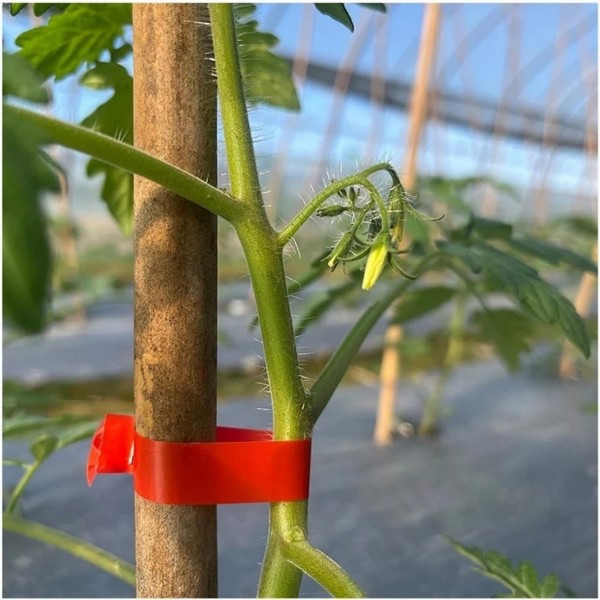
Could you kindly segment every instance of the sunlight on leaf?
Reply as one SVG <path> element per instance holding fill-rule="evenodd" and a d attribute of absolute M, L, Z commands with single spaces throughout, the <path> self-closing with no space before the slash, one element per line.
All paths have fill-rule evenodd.
<path fill-rule="evenodd" d="M 18 36 L 15 42 L 20 48 L 23 56 L 46 77 L 54 76 L 57 81 L 75 72 L 82 66 L 97 61 L 105 50 L 111 48 L 115 41 L 121 37 L 126 26 L 131 24 L 131 4 L 91 4 L 70 4 L 65 10 L 52 16 L 46 25 L 28 30 Z"/>
<path fill-rule="evenodd" d="M 295 86 L 292 77 L 291 67 L 285 59 L 275 54 L 271 50 L 279 41 L 277 37 L 272 34 L 259 31 L 257 21 L 252 18 L 256 8 L 253 4 L 236 5 L 237 33 L 244 86 L 247 100 L 251 104 L 264 103 L 273 106 L 295 111 L 300 110 L 300 104 Z"/>
<path fill-rule="evenodd" d="M 96 90 L 114 89 L 114 95 L 82 121 L 82 125 L 89 127 L 130 144 L 133 142 L 133 79 L 122 65 L 113 62 L 109 63 L 99 63 L 80 78 L 82 85 Z M 129 173 L 95 159 L 90 159 L 87 166 L 87 176 L 104 175 L 104 180 L 101 195 L 124 234 L 130 234 L 133 228 L 133 176 Z"/>

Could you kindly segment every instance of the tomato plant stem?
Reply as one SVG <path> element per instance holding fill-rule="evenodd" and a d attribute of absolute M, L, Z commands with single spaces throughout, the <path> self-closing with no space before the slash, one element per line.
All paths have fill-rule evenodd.
<path fill-rule="evenodd" d="M 220 102 L 232 196 L 262 207 L 262 198 L 244 92 L 241 67 L 234 18 L 234 8 L 232 4 L 218 3 L 210 3 L 209 7 L 214 47 Z"/>
<path fill-rule="evenodd" d="M 451 375 L 461 358 L 463 346 L 463 335 L 465 318 L 467 291 L 464 287 L 457 294 L 449 327 L 449 340 L 442 370 L 434 389 L 425 404 L 421 421 L 418 427 L 418 434 L 422 436 L 433 435 L 438 425 L 443 395 Z"/>
<path fill-rule="evenodd" d="M 4 529 L 18 533 L 56 547 L 82 559 L 94 565 L 131 585 L 135 585 L 135 571 L 133 565 L 102 549 L 90 543 L 48 526 L 5 513 L 3 517 L 3 525 Z"/>
<path fill-rule="evenodd" d="M 6 513 L 13 513 L 18 505 L 19 500 L 23 493 L 25 488 L 42 463 L 38 461 L 37 462 L 23 466 L 24 471 L 20 479 L 14 489 L 5 510 Z"/>
<path fill-rule="evenodd" d="M 150 180 L 174 192 L 180 196 L 232 222 L 244 214 L 243 206 L 228 194 L 180 168 L 118 140 L 87 128 L 67 123 L 27 109 L 9 105 L 3 105 L 3 119 L 16 119 L 30 123 L 48 133 L 48 143 L 54 142 Z"/>

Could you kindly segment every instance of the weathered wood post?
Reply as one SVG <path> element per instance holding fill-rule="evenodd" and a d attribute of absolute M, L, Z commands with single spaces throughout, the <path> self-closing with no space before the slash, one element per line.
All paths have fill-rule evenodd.
<path fill-rule="evenodd" d="M 440 4 L 427 4 L 425 8 L 417 67 L 409 111 L 409 128 L 406 149 L 405 165 L 402 182 L 407 191 L 413 191 L 416 183 L 416 174 L 417 156 L 422 130 L 427 118 L 429 81 L 435 58 L 441 13 Z M 373 441 L 378 445 L 388 445 L 391 440 L 396 385 L 399 375 L 400 358 L 398 347 L 403 335 L 401 325 L 390 325 L 386 331 L 380 373 L 380 393 Z"/>
<path fill-rule="evenodd" d="M 216 420 L 216 314 L 217 274 L 216 217 L 148 180 L 135 177 L 135 259 L 134 388 L 136 429 L 143 435 L 156 440 L 185 442 L 214 440 Z M 134 140 L 137 147 L 170 162 L 216 185 L 216 84 L 213 73 L 212 46 L 207 5 L 201 4 L 143 4 L 133 4 L 134 76 Z M 138 597 L 216 597 L 217 588 L 216 506 L 157 505 L 136 495 L 136 557 Z"/>

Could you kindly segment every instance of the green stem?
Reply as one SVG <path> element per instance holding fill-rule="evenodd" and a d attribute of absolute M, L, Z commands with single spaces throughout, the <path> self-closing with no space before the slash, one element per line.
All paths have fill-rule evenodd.
<path fill-rule="evenodd" d="M 245 98 L 235 25 L 233 5 L 221 3 L 210 3 L 209 7 L 217 73 L 218 88 L 231 186 L 232 195 L 256 206 L 262 206 L 262 198 Z"/>
<path fill-rule="evenodd" d="M 135 570 L 133 565 L 94 545 L 56 529 L 6 513 L 3 516 L 3 525 L 4 529 L 15 532 L 59 548 L 94 565 L 127 583 L 133 586 L 135 585 Z"/>
<path fill-rule="evenodd" d="M 329 197 L 350 186 L 355 185 L 363 185 L 375 196 L 374 199 L 379 205 L 382 216 L 382 220 L 387 219 L 387 215 L 379 194 L 376 189 L 366 178 L 375 173 L 384 170 L 389 173 L 394 170 L 389 163 L 379 163 L 353 175 L 333 182 L 318 194 L 280 231 L 278 236 L 279 242 L 282 247 L 286 245 L 293 237 L 300 228 L 312 215 Z"/>
<path fill-rule="evenodd" d="M 36 462 L 32 464 L 23 465 L 24 472 L 14 489 L 6 508 L 6 513 L 13 513 L 16 508 L 21 497 L 28 483 L 39 467 L 43 463 L 39 462 Z"/>
<path fill-rule="evenodd" d="M 449 327 L 449 338 L 448 347 L 444 359 L 443 367 L 433 392 L 425 404 L 421 421 L 418 428 L 418 435 L 425 436 L 433 434 L 438 423 L 443 395 L 451 375 L 462 356 L 463 342 L 462 344 L 466 306 L 466 288 L 459 291 L 457 295 Z"/>
<path fill-rule="evenodd" d="M 237 230 L 246 258 L 256 301 L 262 337 L 273 411 L 273 424 L 274 440 L 306 439 L 311 436 L 310 410 L 300 375 L 290 310 L 287 298 L 287 289 L 281 249 L 272 230 L 266 230 L 259 220 L 250 220 L 239 225 Z M 307 530 L 307 501 L 273 503 L 270 507 L 270 524 L 269 537 L 259 587 L 259 596 L 264 597 L 294 597 L 298 596 L 301 580 L 301 572 L 284 560 L 281 544 L 288 531 L 296 527 Z"/>
<path fill-rule="evenodd" d="M 263 343 L 273 411 L 273 431 L 275 440 L 305 439 L 311 436 L 309 409 L 301 379 L 289 306 L 281 246 L 277 242 L 277 236 L 268 221 L 262 201 L 243 89 L 232 5 L 210 4 L 210 12 L 218 81 L 218 90 L 224 129 L 228 164 L 233 195 L 243 200 L 249 210 L 234 226 L 241 242 L 247 262 L 256 302 Z M 290 527 L 307 528 L 307 501 L 274 503 L 270 507 L 270 529 L 259 589 L 261 595 L 272 597 L 297 597 L 301 582 L 301 571 L 286 561 L 281 550 L 281 543 Z"/>
<path fill-rule="evenodd" d="M 326 407 L 333 394 L 364 341 L 376 323 L 394 301 L 412 284 L 414 280 L 404 280 L 398 284 L 392 287 L 375 303 L 368 307 L 334 353 L 312 386 L 310 392 L 312 404 L 312 423 L 316 422 Z M 416 267 L 415 274 L 420 275 L 431 268 L 440 255 L 437 253 L 426 256 Z"/>
<path fill-rule="evenodd" d="M 3 116 L 5 120 L 22 119 L 45 131 L 49 136 L 49 142 L 53 142 L 86 154 L 101 161 L 150 180 L 201 206 L 233 223 L 245 213 L 243 205 L 227 194 L 185 171 L 115 139 L 87 128 L 74 125 L 25 109 L 9 105 L 3 105 Z"/>
<path fill-rule="evenodd" d="M 319 584 L 335 598 L 355 598 L 366 597 L 363 591 L 353 580 L 343 568 L 327 555 L 310 544 L 299 531 L 298 539 L 293 539 L 283 544 L 283 554 L 288 561 L 295 565 Z"/>

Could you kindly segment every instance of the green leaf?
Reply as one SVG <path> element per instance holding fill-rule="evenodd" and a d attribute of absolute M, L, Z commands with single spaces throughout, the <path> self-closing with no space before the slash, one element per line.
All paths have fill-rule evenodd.
<path fill-rule="evenodd" d="M 32 124 L 15 118 L 5 119 L 3 133 L 3 310 L 5 317 L 15 325 L 28 332 L 36 332 L 42 329 L 50 294 L 51 254 L 47 228 L 47 219 L 41 205 L 42 195 L 48 191 L 59 191 L 59 183 L 56 173 L 43 158 L 38 148 L 49 140 Z"/>
<path fill-rule="evenodd" d="M 46 412 L 60 403 L 60 399 L 56 394 L 29 388 L 20 383 L 6 379 L 3 384 L 3 392 L 2 413 L 5 418 L 27 411 Z"/>
<path fill-rule="evenodd" d="M 36 17 L 40 17 L 50 10 L 63 11 L 68 7 L 68 3 L 61 4 L 53 3 L 33 3 L 32 6 L 33 13 Z M 16 15 L 29 5 L 29 3 L 9 3 L 10 8 L 9 11 L 12 16 Z"/>
<path fill-rule="evenodd" d="M 354 31 L 354 25 L 350 16 L 343 3 L 316 3 L 315 6 L 319 12 L 342 24 L 352 32 Z"/>
<path fill-rule="evenodd" d="M 514 310 L 506 309 L 488 309 L 473 314 L 470 319 L 477 329 L 476 336 L 480 340 L 494 345 L 500 357 L 510 371 L 517 371 L 520 366 L 520 354 L 530 352 L 529 338 L 533 335 L 534 329 L 531 319 L 522 313 Z"/>
<path fill-rule="evenodd" d="M 80 422 L 67 427 L 61 427 L 60 431 L 56 434 L 58 441 L 57 449 L 60 449 L 77 442 L 90 438 L 95 432 L 98 426 L 96 419 L 93 422 L 86 418 L 85 422 Z"/>
<path fill-rule="evenodd" d="M 30 450 L 32 454 L 39 463 L 45 460 L 58 449 L 59 441 L 57 437 L 49 434 L 43 434 L 32 443 Z"/>
<path fill-rule="evenodd" d="M 32 3 L 34 15 L 38 17 L 43 15 L 50 10 L 63 11 L 67 8 L 68 4 L 46 3 Z"/>
<path fill-rule="evenodd" d="M 579 236 L 583 235 L 596 240 L 598 233 L 597 221 L 595 217 L 579 216 L 566 216 L 562 215 L 552 220 L 550 224 L 551 230 L 562 229 L 562 228 L 567 229 Z"/>
<path fill-rule="evenodd" d="M 388 12 L 387 11 L 385 4 L 381 3 L 358 3 L 358 5 L 368 9 L 374 10 L 378 12 L 384 13 Z"/>
<path fill-rule="evenodd" d="M 442 286 L 433 286 L 431 287 L 415 289 L 406 293 L 400 300 L 393 319 L 393 323 L 399 324 L 403 324 L 437 309 L 450 300 L 455 293 L 454 289 Z"/>
<path fill-rule="evenodd" d="M 419 190 L 430 194 L 440 201 L 444 202 L 447 206 L 457 213 L 467 215 L 473 211 L 465 198 L 465 192 L 471 187 L 479 185 L 488 185 L 497 191 L 503 193 L 516 200 L 520 199 L 514 187 L 489 177 L 482 176 L 478 177 L 452 178 L 447 178 L 436 176 L 424 177 L 419 180 Z"/>
<path fill-rule="evenodd" d="M 496 551 L 485 551 L 473 546 L 465 546 L 449 537 L 445 536 L 450 545 L 460 554 L 465 557 L 476 565 L 475 570 L 483 575 L 500 583 L 512 593 L 502 597 L 523 598 L 554 598 L 559 588 L 559 581 L 555 574 L 548 575 L 540 584 L 535 568 L 528 562 L 523 562 L 515 569 L 509 559 Z"/>
<path fill-rule="evenodd" d="M 20 12 L 26 7 L 28 3 L 9 3 L 9 11 L 11 15 L 12 16 L 16 16 Z"/>
<path fill-rule="evenodd" d="M 404 219 L 404 231 L 409 240 L 426 245 L 431 235 L 431 228 L 425 220 L 418 218 L 413 212 L 406 212 Z"/>
<path fill-rule="evenodd" d="M 19 413 L 3 419 L 2 428 L 3 438 L 20 437 L 36 431 L 45 431 L 48 427 L 48 418 L 43 416 L 22 414 L 24 413 Z"/>
<path fill-rule="evenodd" d="M 3 95 L 17 97 L 31 102 L 42 103 L 46 103 L 50 101 L 50 95 L 48 90 L 43 86 L 44 82 L 44 78 L 35 71 L 24 57 L 18 54 L 11 54 L 3 53 L 3 72 L 2 76 L 3 80 Z"/>
<path fill-rule="evenodd" d="M 343 284 L 329 289 L 321 293 L 312 295 L 308 301 L 306 308 L 296 325 L 294 333 L 296 337 L 302 335 L 308 327 L 317 323 L 320 319 L 334 304 L 350 294 L 354 290 L 358 289 L 361 281 L 362 275 L 357 269 L 351 273 L 351 279 Z"/>
<path fill-rule="evenodd" d="M 536 571 L 532 564 L 529 562 L 525 561 L 519 564 L 517 571 L 517 575 L 520 581 L 522 581 L 524 586 L 536 597 L 540 597 L 541 588 Z"/>
<path fill-rule="evenodd" d="M 473 217 L 470 226 L 480 237 L 486 240 L 510 240 L 512 236 L 512 225 L 501 221 L 488 219 L 479 217 Z"/>
<path fill-rule="evenodd" d="M 69 4 L 65 11 L 52 16 L 47 25 L 30 29 L 17 37 L 16 43 L 22 50 L 22 54 L 46 77 L 54 76 L 58 81 L 75 72 L 82 66 L 97 61 L 105 50 L 111 49 L 116 41 L 123 35 L 125 26 L 131 25 L 131 4 L 91 4 Z"/>
<path fill-rule="evenodd" d="M 2 433 L 5 438 L 30 437 L 34 434 L 51 434 L 59 439 L 61 446 L 67 441 L 74 437 L 76 442 L 92 434 L 97 424 L 96 420 L 91 421 L 89 417 L 84 416 L 62 415 L 51 416 L 31 415 L 20 412 L 3 419 Z"/>
<path fill-rule="evenodd" d="M 250 4 L 236 6 L 236 25 L 242 70 L 243 82 L 247 100 L 251 104 L 263 103 L 282 108 L 295 111 L 300 110 L 300 104 L 292 77 L 291 67 L 286 60 L 269 50 L 279 42 L 277 37 L 272 34 L 258 31 L 258 21 L 248 19 L 255 12 L 255 6 Z"/>
<path fill-rule="evenodd" d="M 121 230 L 124 234 L 129 235 L 133 229 L 133 176 L 129 173 L 95 159 L 91 159 L 88 164 L 86 171 L 88 176 L 103 175 L 104 181 L 101 191 L 101 197 L 106 203 L 111 213 L 119 225 Z"/>
<path fill-rule="evenodd" d="M 412 337 L 404 336 L 398 344 L 398 348 L 402 357 L 412 357 L 421 356 L 432 352 L 431 344 L 431 340 L 420 337 Z"/>
<path fill-rule="evenodd" d="M 89 127 L 130 144 L 133 142 L 133 80 L 125 68 L 117 63 L 99 63 L 83 75 L 80 80 L 81 85 L 97 90 L 114 89 L 114 95 L 82 121 L 82 125 Z M 90 159 L 87 166 L 87 176 L 104 175 L 104 181 L 101 192 L 101 196 L 123 232 L 128 235 L 133 230 L 133 176 L 129 173 L 95 159 Z"/>
<path fill-rule="evenodd" d="M 111 62 L 121 62 L 126 58 L 133 52 L 133 48 L 131 44 L 127 43 L 111 50 L 110 52 Z"/>
<path fill-rule="evenodd" d="M 26 468 L 28 465 L 27 461 L 19 459 L 4 459 L 3 457 L 2 462 L 2 466 L 15 467 Z"/>
<path fill-rule="evenodd" d="M 536 257 L 553 265 L 558 265 L 562 263 L 579 270 L 591 272 L 597 274 L 597 266 L 592 260 L 557 245 L 530 238 L 523 238 L 509 240 L 510 246 L 519 251 Z"/>
<path fill-rule="evenodd" d="M 477 242 L 470 246 L 464 246 L 457 244 L 438 243 L 440 250 L 446 254 L 460 258 L 473 270 L 478 269 L 483 271 L 486 277 L 491 279 L 493 285 L 502 286 L 504 292 L 516 299 L 524 310 L 545 323 L 557 326 L 583 355 L 587 358 L 590 352 L 590 341 L 584 322 L 575 310 L 572 304 L 553 286 L 539 277 L 537 272 L 516 258 L 482 242 Z"/>

